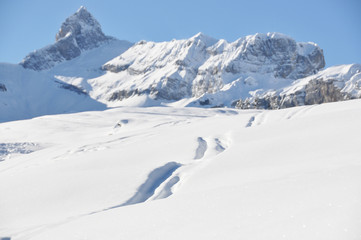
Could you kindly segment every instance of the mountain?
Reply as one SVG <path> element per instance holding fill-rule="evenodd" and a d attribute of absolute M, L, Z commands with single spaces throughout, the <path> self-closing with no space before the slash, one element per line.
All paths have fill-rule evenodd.
<path fill-rule="evenodd" d="M 300 43 L 280 33 L 257 34 L 241 38 L 231 43 L 213 38 L 200 33 L 188 39 L 157 43 L 142 41 L 135 44 L 103 35 L 100 24 L 82 7 L 62 24 L 55 43 L 28 55 L 20 64 L 0 64 L 0 240 L 99 240 L 197 239 L 298 240 L 355 240 L 361 237 L 361 184 L 360 139 L 361 99 L 342 101 L 361 97 L 361 64 L 326 67 L 322 49 L 316 43 Z"/>
<path fill-rule="evenodd" d="M 206 93 L 216 93 L 227 85 L 231 85 L 238 81 L 251 77 L 255 79 L 244 83 L 243 95 L 248 93 L 251 89 L 276 87 L 281 82 L 290 83 L 292 80 L 308 76 L 315 73 L 326 65 L 325 63 L 322 50 L 314 43 L 297 43 L 292 39 L 279 33 L 257 34 L 239 39 L 231 43 L 224 40 L 217 40 L 200 33 L 189 39 L 158 43 L 141 41 L 116 58 L 106 63 L 102 68 L 114 73 L 104 77 L 106 82 L 113 82 L 116 87 L 111 90 L 108 100 L 112 101 L 120 100 L 136 94 L 148 94 L 157 99 L 176 100 L 192 97 L 200 97 Z M 241 90 L 239 97 L 243 94 Z"/>
<path fill-rule="evenodd" d="M 82 52 L 88 50 L 98 47 L 103 44 L 112 40 L 114 38 L 105 36 L 101 29 L 100 25 L 94 17 L 82 5 L 77 12 L 65 20 L 56 36 L 56 42 L 53 44 L 39 50 L 33 52 L 26 56 L 20 64 L 25 68 L 39 71 L 49 69 L 56 65 L 58 63 L 75 58 L 81 55 Z"/>
<path fill-rule="evenodd" d="M 0 64 L 0 121 L 16 120 L 50 114 L 105 109 L 109 107 L 126 106 L 165 106 L 216 107 L 232 107 L 244 109 L 254 108 L 273 109 L 360 98 L 359 64 L 338 66 L 324 69 L 325 63 L 323 51 L 317 44 L 310 42 L 297 42 L 290 37 L 279 33 L 259 33 L 241 38 L 233 42 L 228 42 L 223 39 L 218 40 L 200 33 L 188 39 L 174 40 L 167 42 L 153 42 L 141 41 L 135 44 L 103 34 L 100 24 L 83 6 L 78 11 L 65 20 L 56 36 L 55 43 L 27 55 L 19 65 Z"/>
<path fill-rule="evenodd" d="M 94 78 L 103 74 L 101 67 L 104 63 L 119 55 L 134 44 L 127 41 L 116 39 L 112 37 L 108 37 L 103 34 L 99 24 L 83 6 L 75 14 L 66 19 L 56 37 L 57 41 L 53 44 L 29 54 L 20 64 L 12 64 L 0 63 L 0 122 L 25 119 L 44 115 L 106 109 L 106 105 L 90 97 L 89 93 L 91 86 L 85 82 L 89 79 Z"/>
<path fill-rule="evenodd" d="M 350 64 L 352 65 L 333 66 L 308 77 L 295 81 L 289 86 L 276 90 L 269 90 L 264 92 L 260 92 L 254 96 L 237 102 L 236 107 L 243 109 L 257 108 L 266 109 L 275 109 L 299 106 L 326 103 L 361 98 L 361 64 Z"/>

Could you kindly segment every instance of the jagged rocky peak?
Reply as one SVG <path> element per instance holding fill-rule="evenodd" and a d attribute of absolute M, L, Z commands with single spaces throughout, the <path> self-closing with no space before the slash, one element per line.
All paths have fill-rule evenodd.
<path fill-rule="evenodd" d="M 198 42 L 198 41 L 203 43 L 206 47 L 209 47 L 217 43 L 218 41 L 218 40 L 209 36 L 208 36 L 201 32 L 198 33 L 189 39 L 190 41 L 194 42 Z"/>
<path fill-rule="evenodd" d="M 281 33 L 257 33 L 257 34 L 244 37 L 239 39 L 232 44 L 235 48 L 239 49 L 239 53 L 226 67 L 227 72 L 240 72 L 249 71 L 249 69 L 254 72 L 268 73 L 273 72 L 275 77 L 294 79 L 302 78 L 315 73 L 325 67 L 325 62 L 323 52 L 315 43 L 298 43 L 293 39 Z"/>
<path fill-rule="evenodd" d="M 85 50 L 93 48 L 97 46 L 101 42 L 107 40 L 107 38 L 102 31 L 101 27 L 97 20 L 90 14 L 84 6 L 81 6 L 77 12 L 65 20 L 56 36 L 56 42 L 69 37 L 74 38 L 79 48 Z"/>
<path fill-rule="evenodd" d="M 52 68 L 55 64 L 78 57 L 82 51 L 93 49 L 114 38 L 105 36 L 101 29 L 101 27 L 97 20 L 82 6 L 77 12 L 65 20 L 56 36 L 56 42 L 53 44 L 33 52 L 26 56 L 20 64 L 25 68 L 32 69 L 38 71 L 44 70 Z"/>

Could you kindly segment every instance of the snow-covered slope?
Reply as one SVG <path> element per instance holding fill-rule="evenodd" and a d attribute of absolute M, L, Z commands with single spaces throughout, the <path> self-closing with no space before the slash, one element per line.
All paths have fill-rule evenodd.
<path fill-rule="evenodd" d="M 51 78 L 45 74 L 40 74 L 37 72 L 25 69 L 18 65 L 10 64 L 0 64 L 0 83 L 3 84 L 5 90 L 0 91 L 0 122 L 18 120 L 31 118 L 36 116 L 69 112 L 75 112 L 88 110 L 97 110 L 106 109 L 105 105 L 94 100 L 89 97 L 86 92 L 81 89 L 58 80 Z"/>
<path fill-rule="evenodd" d="M 96 48 L 85 51 L 79 56 L 71 60 L 59 63 L 54 67 L 49 70 L 43 71 L 35 71 L 26 69 L 19 65 L 0 63 L 0 122 L 24 119 L 45 115 L 69 112 L 74 112 L 106 109 L 106 105 L 90 97 L 89 92 L 93 89 L 85 80 L 102 75 L 101 64 L 125 51 L 131 44 L 128 42 L 114 39 Z"/>
<path fill-rule="evenodd" d="M 26 120 L 0 124 L 0 204 L 0 237 L 13 240 L 72 239 L 137 239 L 263 239 L 276 240 L 283 239 L 302 240 L 306 239 L 355 240 L 361 238 L 361 167 L 359 141 L 361 110 L 361 100 L 300 107 L 272 111 L 159 107 L 153 108 L 119 108 L 103 111 L 47 116 Z"/>
<path fill-rule="evenodd" d="M 361 110 L 361 100 L 306 106 L 298 106 L 361 98 L 361 64 L 336 66 L 322 70 L 325 64 L 322 50 L 314 43 L 297 43 L 292 38 L 278 33 L 256 34 L 229 43 L 225 40 L 217 40 L 200 33 L 188 39 L 160 43 L 141 41 L 135 45 L 103 35 L 99 23 L 82 7 L 63 23 L 54 44 L 29 54 L 20 65 L 0 63 L 0 240 L 90 239 L 242 239 L 257 240 L 302 239 L 352 240 L 361 239 L 361 167 L 359 141 Z M 277 110 L 253 110 L 197 108 L 208 107 L 264 108 Z"/>

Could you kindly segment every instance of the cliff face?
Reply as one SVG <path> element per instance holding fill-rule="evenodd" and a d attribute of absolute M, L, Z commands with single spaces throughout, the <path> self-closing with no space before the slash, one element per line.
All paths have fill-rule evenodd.
<path fill-rule="evenodd" d="M 142 41 L 130 48 L 121 55 L 105 64 L 103 69 L 117 74 L 119 90 L 111 94 L 110 100 L 120 100 L 125 97 L 140 93 L 148 92 L 157 98 L 162 98 L 168 100 L 177 100 L 187 97 L 199 97 L 206 93 L 216 93 L 226 85 L 242 78 L 246 78 L 255 74 L 266 76 L 272 79 L 285 79 L 292 80 L 313 74 L 325 66 L 325 63 L 322 50 L 314 43 L 297 43 L 292 39 L 282 34 L 277 33 L 259 34 L 245 37 L 231 43 L 224 40 L 217 40 L 200 33 L 189 39 L 158 43 Z M 252 84 L 256 88 L 262 86 L 263 82 L 256 79 Z M 133 82 L 133 86 L 127 86 L 129 81 Z"/>
<path fill-rule="evenodd" d="M 276 91 L 274 90 L 270 90 L 257 96 L 239 100 L 236 104 L 236 108 L 247 109 L 255 108 L 260 109 L 277 109 L 297 106 L 319 104 L 323 103 L 341 101 L 359 98 L 361 97 L 361 65 L 357 64 L 353 64 L 351 65 L 346 65 L 331 67 L 312 76 L 295 81 L 292 85 Z"/>
<path fill-rule="evenodd" d="M 53 44 L 33 52 L 26 56 L 20 64 L 25 68 L 26 68 L 38 71 L 49 69 L 56 65 L 58 63 L 78 57 L 81 53 L 83 51 L 95 48 L 99 46 L 103 43 L 112 40 L 113 38 L 105 36 L 101 29 L 100 25 L 94 17 L 87 11 L 85 7 L 81 7 L 77 12 L 68 18 L 66 20 L 62 25 L 59 31 L 56 35 L 56 42 Z"/>

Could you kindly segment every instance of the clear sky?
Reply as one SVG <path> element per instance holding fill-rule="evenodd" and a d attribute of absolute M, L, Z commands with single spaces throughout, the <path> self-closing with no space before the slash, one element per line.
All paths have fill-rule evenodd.
<path fill-rule="evenodd" d="M 224 38 L 228 41 L 233 41 L 241 37 L 255 33 L 280 32 L 290 36 L 297 41 L 311 41 L 317 43 L 324 51 L 327 66 L 354 63 L 361 63 L 361 0 L 305 0 L 301 1 L 285 0 L 134 0 L 63 0 L 59 1 L 47 0 L 0 0 L 0 62 L 17 63 L 30 52 L 45 46 L 54 42 L 56 33 L 65 19 L 76 11 L 81 5 L 85 6 L 100 23 L 105 34 L 134 42 L 141 40 L 154 41 L 165 41 L 188 38 L 200 32 L 218 39 Z"/>

